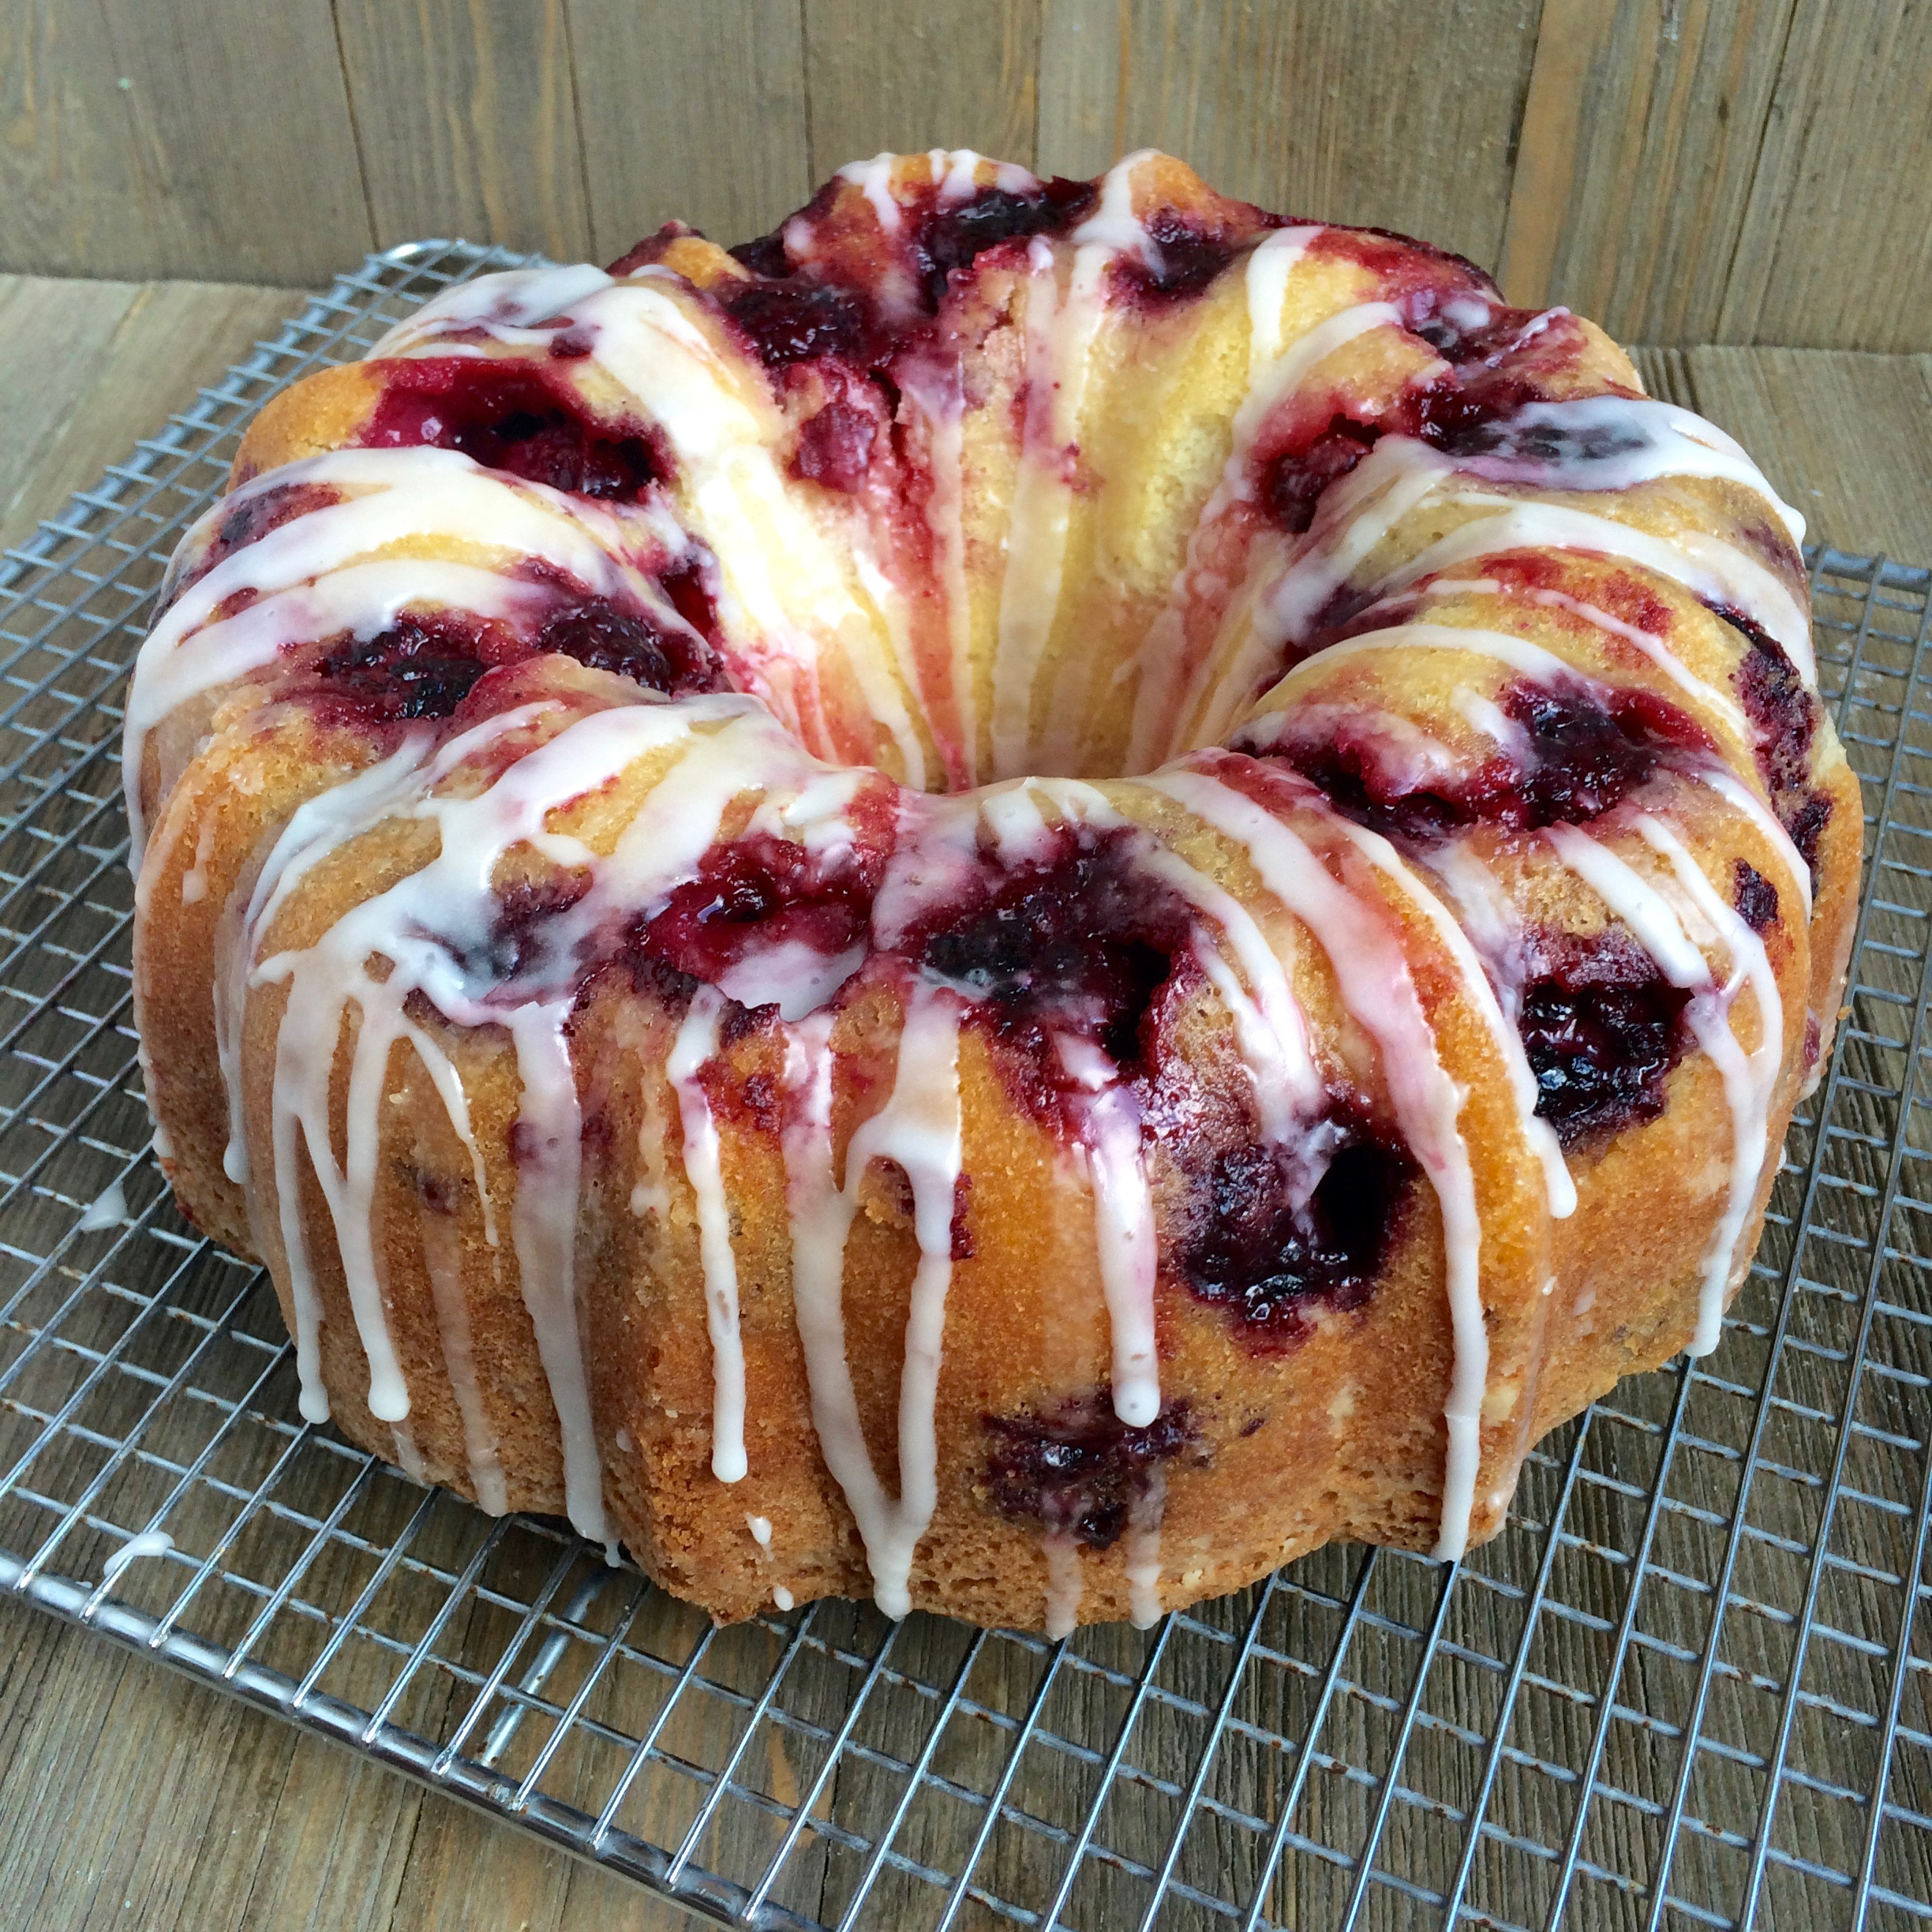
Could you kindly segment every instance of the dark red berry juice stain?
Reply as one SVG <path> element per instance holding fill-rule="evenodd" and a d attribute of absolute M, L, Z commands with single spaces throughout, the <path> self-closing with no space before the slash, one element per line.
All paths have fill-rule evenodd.
<path fill-rule="evenodd" d="M 1086 217 L 1097 199 L 1092 184 L 1056 177 L 1017 191 L 977 186 L 969 197 L 947 200 L 932 189 L 922 200 L 912 225 L 911 242 L 928 305 L 935 311 L 946 292 L 953 273 L 968 269 L 983 253 L 1010 242 L 1063 233 Z"/>
<path fill-rule="evenodd" d="M 1339 412 L 1332 415 L 1327 427 L 1310 439 L 1284 449 L 1269 461 L 1260 482 L 1260 499 L 1268 516 L 1279 527 L 1292 534 L 1303 534 L 1312 527 L 1320 500 L 1330 486 L 1352 471 L 1383 433 L 1380 424 L 1360 421 Z"/>
<path fill-rule="evenodd" d="M 889 849 L 883 839 L 863 840 L 829 861 L 797 843 L 760 831 L 714 846 L 704 856 L 696 876 L 673 888 L 663 905 L 632 932 L 630 945 L 697 979 L 714 984 L 749 952 L 795 942 L 829 960 L 844 953 L 864 938 Z"/>
<path fill-rule="evenodd" d="M 1443 301 L 1458 295 L 1474 296 L 1492 305 L 1492 314 L 1475 327 L 1486 335 L 1498 332 L 1497 316 L 1515 316 L 1509 340 L 1537 312 L 1502 310 L 1496 284 L 1488 274 L 1469 259 L 1429 242 L 1385 228 L 1337 226 L 1324 227 L 1309 240 L 1309 255 L 1351 261 L 1376 277 L 1380 299 L 1405 303 L 1418 325 L 1436 314 Z M 1458 353 L 1443 351 L 1449 360 L 1466 360 L 1477 352 L 1471 344 L 1470 328 L 1443 317 L 1439 325 L 1445 343 L 1457 345 Z"/>
<path fill-rule="evenodd" d="M 1209 286 L 1234 260 L 1246 238 L 1225 223 L 1214 223 L 1171 208 L 1151 211 L 1142 223 L 1153 249 L 1148 256 L 1124 256 L 1114 264 L 1112 276 L 1115 286 L 1144 305 L 1195 295 Z"/>
<path fill-rule="evenodd" d="M 771 365 L 824 352 L 853 355 L 858 342 L 868 337 L 875 354 L 889 354 L 896 331 L 871 313 L 871 288 L 814 280 L 811 259 L 819 253 L 815 243 L 846 197 L 848 185 L 834 180 L 777 230 L 728 251 L 758 279 L 738 289 L 714 287 L 713 294 L 760 346 Z M 983 253 L 1007 244 L 1064 233 L 1089 214 L 1098 197 L 1092 184 L 1055 177 L 1017 190 L 977 185 L 967 196 L 944 196 L 938 182 L 899 190 L 900 226 L 892 243 L 912 272 L 928 316 L 937 312 L 954 274 L 969 270 Z M 806 241 L 804 258 L 795 255 L 784 238 L 795 225 Z M 814 303 L 795 299 L 814 292 L 837 301 Z M 744 291 L 773 283 L 782 288 L 757 297 Z M 821 320 L 842 309 L 841 320 Z"/>
<path fill-rule="evenodd" d="M 654 437 L 642 428 L 613 428 L 590 417 L 565 384 L 552 380 L 542 365 L 523 358 L 402 358 L 377 364 L 384 381 L 383 395 L 359 440 L 369 447 L 436 447 L 460 451 L 485 466 L 570 492 L 618 502 L 635 502 L 668 468 Z"/>
<path fill-rule="evenodd" d="M 679 627 L 661 623 L 643 613 L 623 610 L 603 599 L 587 599 L 562 608 L 545 620 L 533 643 L 534 651 L 563 653 L 590 668 L 616 673 L 653 690 L 678 696 L 723 687 L 722 668 L 706 643 Z"/>
<path fill-rule="evenodd" d="M 1762 934 L 1777 923 L 1780 912 L 1777 887 L 1746 861 L 1741 859 L 1734 861 L 1732 903 L 1736 911 L 1754 932 Z"/>
<path fill-rule="evenodd" d="M 1099 1046 L 1125 1073 L 1140 1069 L 1151 1045 L 1151 1014 L 1188 945 L 1194 920 L 1186 901 L 1135 863 L 1136 835 L 1127 829 L 1063 828 L 1044 860 L 981 878 L 964 902 L 924 916 L 902 945 L 919 965 L 968 994 L 968 1023 L 985 1028 L 1005 1049 L 1002 1071 L 1037 1117 L 1051 1118 L 1073 1090 L 1053 1041 L 1065 1035 Z"/>
<path fill-rule="evenodd" d="M 344 635 L 324 642 L 320 653 L 297 670 L 285 691 L 331 713 L 376 725 L 450 717 L 485 672 L 550 652 L 567 656 L 590 668 L 611 672 L 671 695 L 716 689 L 722 682 L 721 667 L 706 645 L 681 630 L 597 598 L 580 597 L 554 609 L 538 624 L 522 627 L 455 612 L 402 616 L 384 631 L 363 640 Z"/>
<path fill-rule="evenodd" d="M 1148 1495 L 1159 1466 L 1200 1446 L 1186 1400 L 1170 1403 L 1144 1428 L 1129 1428 L 1114 1414 L 1110 1389 L 1103 1387 L 1041 1410 L 983 1417 L 988 1447 L 983 1475 L 989 1501 L 1009 1519 L 1037 1523 L 1050 1533 L 1075 1537 L 1084 1547 L 1102 1551 L 1116 1544 L 1129 1526 L 1135 1505 Z"/>
<path fill-rule="evenodd" d="M 882 432 L 889 432 L 891 417 L 878 386 L 863 376 L 832 365 L 822 371 L 820 379 L 829 391 L 822 404 L 802 425 L 790 466 L 793 476 L 848 493 L 857 491 L 869 472 L 874 445 Z"/>
<path fill-rule="evenodd" d="M 1735 676 L 1739 695 L 1752 728 L 1761 772 L 1773 792 L 1795 790 L 1808 783 L 1817 719 L 1816 706 L 1785 650 L 1752 620 L 1727 606 L 1715 613 L 1748 640 L 1748 647 Z"/>
<path fill-rule="evenodd" d="M 482 946 L 459 957 L 466 971 L 473 977 L 500 987 L 521 978 L 555 972 L 551 925 L 582 900 L 593 882 L 586 873 L 560 871 L 530 881 L 514 881 L 497 893 Z"/>
<path fill-rule="evenodd" d="M 1690 994 L 1666 980 L 1648 953 L 1618 928 L 1587 938 L 1559 933 L 1532 934 L 1529 946 L 1531 972 L 1521 991 L 1518 1025 L 1538 1091 L 1536 1113 L 1549 1122 L 1566 1149 L 1659 1117 L 1665 1107 L 1665 1081 L 1691 1043 L 1683 1017 Z"/>
<path fill-rule="evenodd" d="M 1522 749 L 1485 758 L 1460 776 L 1419 787 L 1410 785 L 1408 769 L 1369 724 L 1297 741 L 1291 723 L 1274 746 L 1253 745 L 1253 755 L 1290 766 L 1316 785 L 1344 816 L 1383 835 L 1428 845 L 1480 824 L 1522 832 L 1560 823 L 1586 823 L 1608 812 L 1642 788 L 1676 755 L 1708 750 L 1709 737 L 1688 713 L 1646 692 L 1602 691 L 1578 681 L 1544 683 L 1522 678 L 1498 693 L 1500 710 L 1522 730 Z"/>
<path fill-rule="evenodd" d="M 1585 421 L 1528 412 L 1533 399 L 1526 398 L 1517 410 L 1488 410 L 1467 422 L 1446 428 L 1439 446 L 1463 460 L 1488 459 L 1490 474 L 1520 470 L 1529 481 L 1554 468 L 1576 474 L 1634 455 L 1650 447 L 1652 435 L 1648 423 L 1634 414 L 1621 417 L 1608 414 Z"/>
<path fill-rule="evenodd" d="M 805 242 L 801 260 L 792 259 L 781 231 L 731 251 L 753 273 L 748 279 L 713 283 L 708 293 L 750 350 L 784 387 L 796 382 L 792 372 L 814 371 L 826 396 L 803 423 L 789 465 L 794 476 L 844 492 L 856 492 L 870 472 L 875 447 L 890 430 L 900 398 L 891 371 L 897 357 L 926 343 L 952 278 L 968 273 L 980 254 L 1005 245 L 1064 230 L 1092 204 L 1088 185 L 1055 179 L 1018 192 L 984 187 L 964 197 L 945 197 L 934 185 L 900 196 L 898 230 L 851 254 Z M 814 233 L 852 219 L 834 182 L 793 220 Z M 894 259 L 910 277 L 919 300 L 888 309 L 880 295 Z"/>
<path fill-rule="evenodd" d="M 366 639 L 339 638 L 328 647 L 295 681 L 294 690 L 326 710 L 379 725 L 450 717 L 491 664 L 482 625 L 464 613 L 447 612 L 425 616 L 404 615 L 388 628 Z"/>
<path fill-rule="evenodd" d="M 775 283 L 756 281 L 724 284 L 712 290 L 713 296 L 767 369 L 777 370 L 797 362 L 833 355 L 865 368 L 890 352 L 870 311 L 870 304 L 859 292 L 798 279 Z"/>
<path fill-rule="evenodd" d="M 1194 1294 L 1230 1317 L 1249 1346 L 1268 1351 L 1289 1348 L 1307 1334 L 1321 1309 L 1352 1309 L 1366 1301 L 1380 1275 L 1410 1194 L 1417 1169 L 1406 1151 L 1377 1133 L 1359 1111 L 1339 1101 L 1326 1121 L 1309 1130 L 1339 1139 L 1312 1192 L 1297 1176 L 1298 1151 L 1254 1140 L 1220 1147 L 1181 1147 L 1174 1151 L 1186 1185 L 1171 1250 L 1173 1269 Z"/>
<path fill-rule="evenodd" d="M 705 563 L 691 559 L 660 572 L 657 586 L 675 611 L 701 637 L 714 646 L 722 635 L 710 580 Z"/>
<path fill-rule="evenodd" d="M 1817 882 L 1819 846 L 1833 813 L 1831 794 L 1810 784 L 1811 762 L 1820 710 L 1816 696 L 1806 688 L 1794 663 L 1780 644 L 1752 620 L 1732 606 L 1711 605 L 1713 612 L 1746 638 L 1748 646 L 1734 676 L 1736 690 L 1750 726 L 1759 771 L 1771 796 L 1773 809 Z"/>

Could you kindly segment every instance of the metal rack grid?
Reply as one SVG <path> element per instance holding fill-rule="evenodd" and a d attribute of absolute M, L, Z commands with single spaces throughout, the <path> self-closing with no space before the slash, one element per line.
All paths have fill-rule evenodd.
<path fill-rule="evenodd" d="M 265 1282 L 180 1220 L 152 1163 L 129 1014 L 127 848 L 116 757 L 125 676 L 164 557 L 219 484 L 242 425 L 269 395 L 312 366 L 354 355 L 436 286 L 517 258 L 440 242 L 373 256 L 0 566 L 0 1586 L 616 1868 L 720 1921 L 766 1927 L 1491 1926 L 1904 1926 L 1932 1918 L 1932 1612 L 1923 1613 L 1932 1461 L 1932 1130 L 1924 1066 L 1932 987 L 1932 708 L 1923 684 L 1932 573 L 1827 552 L 1813 564 L 1823 680 L 1866 795 L 1870 876 L 1857 931 L 1852 1001 L 1822 1091 L 1794 1127 L 1760 1256 L 1715 1356 L 1627 1382 L 1534 1453 L 1504 1535 L 1456 1568 L 1362 1547 L 1335 1547 L 1147 1633 L 1102 1627 L 1063 1644 L 829 1603 L 721 1631 L 545 1519 L 489 1519 L 298 1420 L 291 1352 Z"/>

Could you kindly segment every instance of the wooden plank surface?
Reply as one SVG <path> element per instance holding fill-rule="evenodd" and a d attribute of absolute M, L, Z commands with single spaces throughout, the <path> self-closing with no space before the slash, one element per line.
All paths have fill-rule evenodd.
<path fill-rule="evenodd" d="M 1621 339 L 1681 343 L 1715 337 L 1788 36 L 1795 0 L 1717 0 L 1687 8 L 1670 0 L 1544 0 L 1518 145 L 1500 278 L 1511 301 L 1532 305 L 1558 300 L 1597 320 Z"/>
<path fill-rule="evenodd" d="M 368 248 L 373 235 L 328 0 L 198 0 L 188 9 L 127 0 L 78 6 L 58 0 L 5 0 L 0 9 L 0 197 L 4 268 L 143 278 L 188 275 L 284 283 L 320 280 Z"/>
<path fill-rule="evenodd" d="M 48 1928 L 129 1926 L 189 1932 L 213 1926 L 323 1932 L 573 1932 L 683 1925 L 683 1916 L 631 1885 L 92 1637 L 12 1604 L 0 1604 L 0 1924 Z M 0 444 L 0 495 L 15 533 L 176 407 L 298 299 L 294 291 L 184 284 L 47 282 L 0 277 L 0 313 L 17 344 L 58 344 L 0 362 L 0 417 L 32 430 Z M 1741 437 L 1824 539 L 1848 548 L 1884 548 L 1905 561 L 1932 561 L 1932 496 L 1919 454 L 1932 435 L 1932 367 L 1922 358 L 1727 348 L 1642 351 L 1639 358 L 1653 391 L 1703 410 Z M 799 1771 L 773 1745 L 772 1789 L 796 1795 Z M 1601 1664 L 1586 1639 L 1578 1637 L 1577 1681 Z M 1185 1777 L 1196 1739 L 1183 1731 L 1170 1747 Z M 1205 1679 L 1191 1689 L 1212 1703 L 1220 1685 Z M 1257 1788 L 1247 1800 L 1265 1810 L 1273 1789 Z M 1286 1713 L 1269 1706 L 1254 1721 L 1280 1723 Z M 937 1658 L 919 1664 L 936 1682 L 944 1673 Z M 938 1627 L 910 1641 L 943 1644 Z"/>
<path fill-rule="evenodd" d="M 1039 155 L 1043 170 L 1084 177 L 1133 148 L 1154 145 L 1185 157 L 1222 191 L 1298 216 L 1398 228 L 1492 264 L 1500 256 L 1509 205 L 1512 152 L 1535 50 L 1537 8 L 1526 0 L 1467 0 L 1459 6 L 1417 7 L 1403 0 L 1338 6 L 1320 0 L 1262 6 L 1221 0 L 1064 0 L 1048 9 L 1041 48 Z"/>
<path fill-rule="evenodd" d="M 596 258 L 608 262 L 676 216 L 726 245 L 762 235 L 803 201 L 810 190 L 803 26 L 798 0 L 721 0 L 699 7 L 680 0 L 567 0 Z"/>
<path fill-rule="evenodd" d="M 510 235 L 559 260 L 578 260 L 591 253 L 591 235 L 564 0 L 422 0 L 403 8 L 382 0 L 339 0 L 335 14 L 360 164 L 378 246 L 430 236 Z"/>
<path fill-rule="evenodd" d="M 949 12 L 904 0 L 201 0 L 185 9 L 137 0 L 0 0 L 0 269 L 129 277 L 190 275 L 265 283 L 319 279 L 369 245 L 449 232 L 557 256 L 609 258 L 674 215 L 727 242 L 766 231 L 835 167 L 883 149 L 953 145 L 1085 175 L 1141 144 L 1169 148 L 1223 189 L 1290 212 L 1394 227 L 1499 265 L 1512 299 L 1566 303 L 1634 339 L 1932 351 L 1930 9 L 1904 0 L 998 0 Z"/>
<path fill-rule="evenodd" d="M 1035 77 L 1039 55 L 1041 0 L 983 0 L 973 7 L 935 8 L 921 0 L 804 0 L 811 178 L 820 182 L 841 164 L 882 152 L 964 148 L 1031 165 L 1036 152 Z"/>
<path fill-rule="evenodd" d="M 106 464 L 126 454 L 134 437 L 156 429 L 230 364 L 245 359 L 256 340 L 272 331 L 305 299 L 298 290 L 188 283 L 89 283 L 49 278 L 0 276 L 0 328 L 11 343 L 58 344 L 59 353 L 13 358 L 6 380 L 9 432 L 0 455 L 0 544 L 16 543 L 75 491 L 98 481 Z"/>

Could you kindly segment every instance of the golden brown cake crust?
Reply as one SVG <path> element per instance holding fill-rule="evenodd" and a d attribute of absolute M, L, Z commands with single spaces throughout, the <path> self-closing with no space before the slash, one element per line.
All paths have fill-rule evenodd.
<path fill-rule="evenodd" d="M 1282 224 L 1155 155 L 1078 185 L 965 156 L 912 155 L 848 168 L 775 235 L 731 253 L 673 223 L 616 268 L 524 271 L 450 293 L 357 364 L 305 377 L 255 419 L 222 503 L 185 540 L 131 701 L 126 760 L 140 860 L 135 992 L 150 1096 L 183 1207 L 215 1238 L 268 1264 L 300 1355 L 306 1411 L 484 1507 L 563 1512 L 721 1619 L 837 1593 L 1028 1628 L 1156 1613 L 1237 1586 L 1338 1536 L 1454 1554 L 1500 1527 L 1528 1447 L 1625 1375 L 1709 1343 L 1753 1249 L 1793 1105 L 1822 1061 L 1841 995 L 1861 857 L 1859 791 L 1816 697 L 1794 524 L 1735 444 L 1642 392 L 1623 352 L 1578 318 L 1511 310 L 1470 264 L 1399 238 Z"/>

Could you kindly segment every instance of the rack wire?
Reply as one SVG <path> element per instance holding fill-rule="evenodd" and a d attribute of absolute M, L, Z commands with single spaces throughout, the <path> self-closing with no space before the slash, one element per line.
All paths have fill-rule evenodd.
<path fill-rule="evenodd" d="M 1932 1156 L 1926 1074 L 1932 978 L 1932 717 L 1924 684 L 1932 573 L 1826 550 L 1811 567 L 1823 687 L 1866 791 L 1868 863 L 1849 1001 L 1821 1091 L 1793 1126 L 1760 1254 L 1715 1355 L 1627 1382 L 1533 1454 L 1506 1533 L 1458 1567 L 1346 1545 L 1144 1632 L 1099 1627 L 1063 1643 L 829 1602 L 721 1631 L 546 1518 L 490 1518 L 300 1421 L 291 1353 L 264 1276 L 212 1247 L 178 1215 L 152 1159 L 129 1010 L 129 886 L 117 753 L 127 669 L 167 552 L 219 486 L 242 426 L 270 395 L 313 366 L 352 357 L 436 287 L 519 257 L 429 242 L 369 258 L 0 565 L 0 1587 L 620 1870 L 710 1919 L 758 1928 L 1394 1926 L 1904 1926 L 1932 1919 L 1932 1613 L 1923 1612 L 1932 1465 Z"/>

